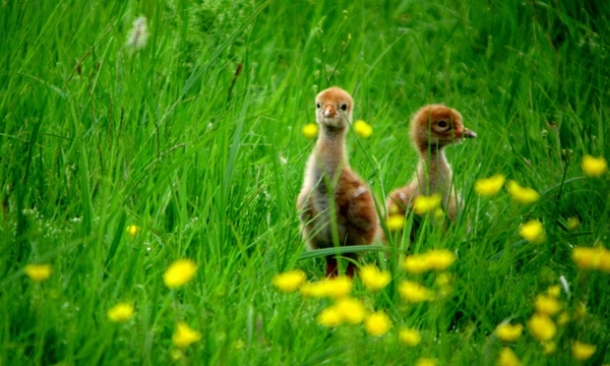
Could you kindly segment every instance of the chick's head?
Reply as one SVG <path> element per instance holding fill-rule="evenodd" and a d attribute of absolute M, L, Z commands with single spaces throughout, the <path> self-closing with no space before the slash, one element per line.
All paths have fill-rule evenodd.
<path fill-rule="evenodd" d="M 346 129 L 352 117 L 353 104 L 353 100 L 349 93 L 337 87 L 331 87 L 319 93 L 316 97 L 316 120 L 322 127 L 331 130 L 338 130 L 342 131 Z"/>
<path fill-rule="evenodd" d="M 477 136 L 475 132 L 468 129 L 463 125 L 461 114 L 456 110 L 442 105 L 435 104 L 426 106 L 420 109 L 415 115 L 411 123 L 411 137 L 416 147 L 422 152 L 432 148 L 438 149 L 453 143 L 459 143 L 464 138 L 476 138 Z"/>

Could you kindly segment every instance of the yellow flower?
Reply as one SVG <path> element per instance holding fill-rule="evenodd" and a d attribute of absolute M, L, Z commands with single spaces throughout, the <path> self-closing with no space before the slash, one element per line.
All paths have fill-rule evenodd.
<path fill-rule="evenodd" d="M 454 253 L 446 249 L 440 249 L 438 250 L 431 250 L 426 254 L 428 258 L 428 263 L 431 268 L 437 271 L 442 271 L 447 269 L 456 259 L 456 257 Z"/>
<path fill-rule="evenodd" d="M 520 366 L 521 364 L 520 360 L 518 358 L 512 349 L 508 347 L 504 347 L 500 352 L 498 362 L 498 366 Z"/>
<path fill-rule="evenodd" d="M 326 279 L 312 283 L 305 283 L 301 288 L 301 293 L 303 296 L 320 298 L 325 297 L 340 298 L 349 295 L 353 287 L 353 282 L 348 276 L 340 276 L 330 279 Z"/>
<path fill-rule="evenodd" d="M 360 277 L 365 287 L 372 291 L 376 291 L 382 289 L 387 286 L 391 279 L 390 273 L 387 271 L 383 271 L 379 270 L 376 266 L 372 265 L 365 265 L 360 271 Z"/>
<path fill-rule="evenodd" d="M 421 341 L 421 337 L 419 332 L 415 329 L 408 328 L 404 328 L 399 331 L 399 340 L 409 346 L 417 346 Z"/>
<path fill-rule="evenodd" d="M 387 218 L 386 223 L 387 228 L 391 231 L 395 231 L 403 229 L 403 228 L 405 224 L 405 217 L 401 214 L 392 214 Z"/>
<path fill-rule="evenodd" d="M 447 273 L 440 273 L 435 280 L 435 284 L 440 287 L 445 287 L 450 285 L 452 280 L 452 278 L 451 274 Z"/>
<path fill-rule="evenodd" d="M 319 314 L 317 318 L 317 322 L 321 325 L 327 327 L 336 327 L 342 323 L 342 315 L 339 309 L 335 305 L 325 309 Z"/>
<path fill-rule="evenodd" d="M 564 311 L 559 315 L 557 319 L 557 323 L 559 326 L 563 326 L 567 324 L 570 320 L 570 316 L 568 312 Z"/>
<path fill-rule="evenodd" d="M 201 338 L 201 333 L 192 329 L 184 322 L 179 322 L 175 331 L 172 337 L 172 341 L 177 348 L 185 348 L 195 342 L 199 341 Z"/>
<path fill-rule="evenodd" d="M 439 207 L 441 202 L 442 196 L 436 193 L 431 196 L 426 196 L 422 195 L 415 197 L 413 204 L 413 211 L 418 215 L 423 215 L 427 213 L 432 212 Z"/>
<path fill-rule="evenodd" d="M 533 337 L 537 339 L 542 342 L 545 342 L 550 340 L 555 336 L 556 332 L 556 326 L 552 320 L 547 315 L 541 314 L 534 314 L 528 322 L 528 326 Z"/>
<path fill-rule="evenodd" d="M 560 285 L 553 285 L 548 288 L 547 291 L 546 291 L 548 295 L 556 298 L 560 296 L 561 290 L 561 289 Z"/>
<path fill-rule="evenodd" d="M 341 299 L 336 302 L 335 306 L 339 313 L 341 317 L 341 319 L 351 324 L 358 324 L 362 322 L 366 314 L 366 310 L 363 304 L 360 300 L 346 297 Z"/>
<path fill-rule="evenodd" d="M 435 359 L 422 357 L 423 358 L 420 358 L 416 361 L 415 366 L 436 366 L 437 364 L 436 360 Z"/>
<path fill-rule="evenodd" d="M 272 280 L 273 285 L 283 292 L 293 292 L 299 289 L 304 282 L 305 282 L 306 276 L 305 272 L 301 270 L 295 270 L 275 275 Z"/>
<path fill-rule="evenodd" d="M 549 342 L 542 342 L 543 352 L 545 355 L 549 355 L 554 353 L 555 352 L 557 348 L 557 344 L 556 343 L 552 341 L 547 341 Z"/>
<path fill-rule="evenodd" d="M 574 247 L 572 253 L 572 257 L 575 262 L 579 268 L 586 269 L 599 269 L 602 258 L 605 248 L 601 247 L 591 248 L 593 247 Z"/>
<path fill-rule="evenodd" d="M 512 325 L 509 323 L 503 323 L 497 326 L 495 333 L 497 337 L 504 342 L 513 342 L 517 340 L 521 336 L 523 329 L 523 324 L 518 324 Z"/>
<path fill-rule="evenodd" d="M 378 311 L 373 313 L 366 319 L 365 324 L 365 328 L 367 332 L 371 335 L 376 336 L 381 336 L 387 333 L 391 327 L 392 323 L 389 317 L 384 311 Z"/>
<path fill-rule="evenodd" d="M 373 130 L 371 126 L 364 121 L 362 120 L 358 120 L 354 123 L 353 128 L 354 126 L 354 131 L 359 137 L 363 138 L 367 138 L 371 136 L 373 132 Z"/>
<path fill-rule="evenodd" d="M 25 272 L 28 277 L 33 281 L 40 282 L 48 279 L 52 272 L 52 268 L 50 264 L 30 264 L 25 266 Z"/>
<path fill-rule="evenodd" d="M 561 303 L 554 297 L 542 294 L 537 296 L 535 303 L 536 312 L 550 316 L 554 315 L 560 311 L 562 307 Z"/>
<path fill-rule="evenodd" d="M 301 131 L 302 134 L 307 138 L 311 139 L 316 137 L 318 133 L 318 125 L 314 123 L 311 123 L 304 125 Z"/>
<path fill-rule="evenodd" d="M 418 274 L 423 273 L 430 270 L 429 257 L 422 255 L 409 255 L 403 260 L 402 265 L 403 269 L 410 273 L 414 274 Z"/>
<path fill-rule="evenodd" d="M 585 175 L 592 177 L 599 177 L 604 174 L 607 169 L 607 162 L 604 157 L 600 157 L 596 158 L 590 155 L 585 155 L 581 162 L 581 167 Z"/>
<path fill-rule="evenodd" d="M 346 276 L 339 276 L 331 279 L 325 280 L 326 284 L 326 296 L 334 298 L 338 298 L 343 297 L 349 295 L 353 287 L 352 279 Z"/>
<path fill-rule="evenodd" d="M 569 231 L 573 231 L 577 230 L 580 225 L 580 222 L 578 218 L 576 217 L 572 217 L 568 218 L 566 226 Z"/>
<path fill-rule="evenodd" d="M 244 348 L 245 346 L 245 342 L 241 339 L 237 339 L 239 340 L 235 340 L 232 344 L 232 348 L 236 350 L 240 350 Z"/>
<path fill-rule="evenodd" d="M 546 241 L 546 234 L 543 227 L 542 223 L 538 220 L 533 219 L 521 225 L 519 231 L 519 235 L 526 240 L 532 243 L 536 244 L 540 244 Z"/>
<path fill-rule="evenodd" d="M 400 295 L 407 301 L 413 303 L 421 302 L 430 300 L 433 295 L 431 291 L 422 285 L 418 283 L 411 281 L 402 281 L 398 288 Z"/>
<path fill-rule="evenodd" d="M 438 294 L 443 297 L 447 297 L 451 294 L 452 290 L 451 284 L 452 278 L 451 274 L 447 273 L 439 273 L 435 280 L 435 285 L 439 287 L 439 291 Z"/>
<path fill-rule="evenodd" d="M 441 220 L 444 219 L 445 215 L 445 213 L 443 209 L 441 207 L 437 207 L 434 211 L 433 213 L 433 217 L 437 220 Z"/>
<path fill-rule="evenodd" d="M 534 203 L 539 200 L 540 196 L 538 192 L 531 188 L 521 187 L 515 180 L 510 180 L 507 184 L 507 189 L 513 200 L 519 203 L 526 204 Z"/>
<path fill-rule="evenodd" d="M 481 196 L 488 197 L 495 196 L 501 189 L 504 184 L 505 180 L 505 175 L 497 174 L 489 178 L 484 179 L 480 179 L 475 182 L 474 188 L 475 192 Z"/>
<path fill-rule="evenodd" d="M 184 355 L 183 354 L 181 350 L 177 349 L 172 349 L 170 353 L 172 360 L 177 361 L 182 359 Z"/>
<path fill-rule="evenodd" d="M 575 358 L 580 361 L 585 361 L 591 357 L 595 352 L 596 350 L 596 346 L 591 344 L 587 344 L 576 341 L 572 346 L 572 353 L 574 357 Z"/>
<path fill-rule="evenodd" d="M 301 295 L 307 297 L 321 298 L 326 296 L 327 290 L 327 285 L 326 281 L 319 281 L 317 282 L 308 282 L 302 285 L 300 289 Z"/>
<path fill-rule="evenodd" d="M 141 230 L 141 227 L 140 227 L 136 225 L 128 225 L 126 229 L 127 233 L 131 236 L 133 237 L 138 234 Z"/>
<path fill-rule="evenodd" d="M 169 288 L 176 288 L 182 286 L 191 280 L 194 276 L 197 270 L 197 266 L 193 260 L 187 259 L 179 259 L 171 264 L 165 272 L 163 278 L 165 285 Z"/>
<path fill-rule="evenodd" d="M 419 274 L 431 270 L 442 271 L 447 269 L 456 259 L 455 254 L 447 249 L 434 249 L 425 253 L 407 256 L 402 263 L 403 268 L 408 272 L 414 274 Z"/>
<path fill-rule="evenodd" d="M 587 314 L 587 310 L 586 306 L 583 302 L 579 302 L 575 311 L 575 314 L 578 319 L 583 319 Z"/>
<path fill-rule="evenodd" d="M 133 316 L 134 312 L 134 306 L 130 304 L 126 303 L 119 303 L 107 311 L 107 318 L 113 322 L 124 322 L 128 320 Z"/>
<path fill-rule="evenodd" d="M 599 247 L 600 252 L 599 263 L 599 269 L 605 272 L 610 273 L 610 250 L 608 250 L 602 247 Z"/>

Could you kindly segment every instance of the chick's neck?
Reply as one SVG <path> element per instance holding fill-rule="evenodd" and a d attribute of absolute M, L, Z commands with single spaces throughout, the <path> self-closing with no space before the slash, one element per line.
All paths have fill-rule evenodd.
<path fill-rule="evenodd" d="M 417 177 L 422 194 L 426 195 L 430 195 L 434 193 L 440 193 L 444 196 L 449 192 L 451 181 L 451 170 L 442 147 L 432 146 L 424 150 L 419 150 L 420 160 L 419 158 L 417 173 Z"/>
<path fill-rule="evenodd" d="M 337 173 L 347 164 L 347 157 L 345 151 L 345 130 L 334 129 L 323 126 L 315 149 L 318 166 L 329 178 L 333 179 Z"/>

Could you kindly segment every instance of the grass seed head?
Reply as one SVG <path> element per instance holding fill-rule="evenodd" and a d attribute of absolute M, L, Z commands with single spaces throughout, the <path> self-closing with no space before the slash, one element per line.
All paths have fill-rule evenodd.
<path fill-rule="evenodd" d="M 126 45 L 134 51 L 137 51 L 144 48 L 146 46 L 149 36 L 149 32 L 147 23 L 147 19 L 145 16 L 141 16 L 134 20 L 133 25 L 131 29 L 127 38 Z"/>

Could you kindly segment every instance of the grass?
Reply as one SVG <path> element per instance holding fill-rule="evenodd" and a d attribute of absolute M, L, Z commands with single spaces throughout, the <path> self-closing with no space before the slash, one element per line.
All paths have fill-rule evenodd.
<path fill-rule="evenodd" d="M 524 364 L 573 364 L 570 345 L 577 340 L 598 346 L 588 364 L 608 364 L 610 285 L 607 272 L 578 270 L 571 258 L 573 246 L 607 245 L 610 178 L 585 178 L 579 166 L 583 154 L 610 157 L 608 116 L 610 10 L 603 2 L 387 1 L 231 1 L 81 2 L 70 0 L 56 2 L 34 1 L 0 3 L 0 177 L 3 207 L 0 225 L 0 364 L 321 364 L 411 364 L 421 357 L 435 358 L 439 364 L 494 364 L 502 345 L 492 332 L 505 318 L 524 325 L 533 313 L 536 295 L 565 280 L 571 292 L 561 294 L 562 304 L 572 315 L 582 300 L 588 315 L 558 329 L 556 351 L 548 356 L 527 330 L 512 347 Z M 366 120 L 375 130 L 369 139 L 348 136 L 348 151 L 353 168 L 370 183 L 381 207 L 388 192 L 410 180 L 417 158 L 407 139 L 409 116 L 423 104 L 443 102 L 459 110 L 479 138 L 449 149 L 455 184 L 462 192 L 467 220 L 454 225 L 445 236 L 433 234 L 415 244 L 419 253 L 431 248 L 449 248 L 458 252 L 458 260 L 450 269 L 455 281 L 449 299 L 407 307 L 395 289 L 407 275 L 398 267 L 399 256 L 363 251 L 362 261 L 391 269 L 394 279 L 387 289 L 372 296 L 358 282 L 353 293 L 371 309 L 384 309 L 395 324 L 387 336 L 368 336 L 362 326 L 321 327 L 315 318 L 329 303 L 278 292 L 270 283 L 275 274 L 299 267 L 311 281 L 324 276 L 320 252 L 304 252 L 294 205 L 312 143 L 301 135 L 300 128 L 314 119 L 313 102 L 316 92 L 335 84 L 353 93 L 356 119 Z M 475 180 L 500 173 L 542 193 L 539 202 L 525 206 L 514 204 L 505 191 L 490 199 L 477 197 L 472 188 Z M 161 279 L 168 266 L 178 258 L 190 258 L 198 264 L 196 277 L 182 288 L 169 290 Z M 178 321 L 184 321 L 203 336 L 176 360 L 171 338 Z M 147 17 L 151 35 L 145 47 L 135 52 L 125 44 L 133 22 L 140 14 Z M 528 244 L 518 236 L 519 225 L 531 218 L 541 219 L 549 239 L 542 245 Z M 106 311 L 121 301 L 135 304 L 135 315 L 124 324 L 109 322 Z M 23 273 L 26 264 L 51 263 L 52 275 L 45 282 L 33 282 Z M 422 343 L 410 349 L 396 339 L 401 325 L 420 328 Z M 565 230 L 566 219 L 577 216 L 582 224 L 576 231 Z M 142 228 L 135 236 L 127 233 L 128 224 Z M 432 287 L 434 275 L 417 278 Z"/>

